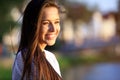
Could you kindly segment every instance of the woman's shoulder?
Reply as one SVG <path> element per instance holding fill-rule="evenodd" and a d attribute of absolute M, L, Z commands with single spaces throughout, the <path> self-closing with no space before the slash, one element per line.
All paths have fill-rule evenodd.
<path fill-rule="evenodd" d="M 23 63 L 22 52 L 20 50 L 16 55 L 16 57 L 14 61 L 14 62 L 17 68 L 18 67 L 21 71 L 22 69 L 24 64 Z"/>
<path fill-rule="evenodd" d="M 15 57 L 15 61 L 19 62 L 20 60 L 21 62 L 22 56 L 21 51 L 20 51 L 16 53 Z"/>
<path fill-rule="evenodd" d="M 19 78 L 22 74 L 23 66 L 23 62 L 22 58 L 21 51 L 17 53 L 15 58 L 14 63 L 12 69 L 12 78 L 13 80 L 17 80 L 17 76 Z"/>
<path fill-rule="evenodd" d="M 16 58 L 15 61 L 19 67 L 20 66 L 24 64 L 23 63 L 22 52 L 20 51 L 16 54 Z"/>

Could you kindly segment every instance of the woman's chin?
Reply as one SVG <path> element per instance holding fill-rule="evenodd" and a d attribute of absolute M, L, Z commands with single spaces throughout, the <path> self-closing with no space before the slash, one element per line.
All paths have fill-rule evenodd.
<path fill-rule="evenodd" d="M 51 42 L 47 42 L 48 47 L 49 46 L 53 46 L 55 43 L 55 41 L 49 41 Z"/>

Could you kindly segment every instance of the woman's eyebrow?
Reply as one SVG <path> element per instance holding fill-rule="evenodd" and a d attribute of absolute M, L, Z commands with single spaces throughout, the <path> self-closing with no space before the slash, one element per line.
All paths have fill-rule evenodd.
<path fill-rule="evenodd" d="M 51 20 L 47 19 L 43 19 L 42 21 L 56 21 L 61 19 L 59 19 Z"/>

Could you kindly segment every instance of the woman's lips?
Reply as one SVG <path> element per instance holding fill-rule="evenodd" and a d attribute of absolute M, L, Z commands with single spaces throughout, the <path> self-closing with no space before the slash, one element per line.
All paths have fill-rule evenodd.
<path fill-rule="evenodd" d="M 54 34 L 48 34 L 46 35 L 47 39 L 55 39 L 56 35 Z"/>

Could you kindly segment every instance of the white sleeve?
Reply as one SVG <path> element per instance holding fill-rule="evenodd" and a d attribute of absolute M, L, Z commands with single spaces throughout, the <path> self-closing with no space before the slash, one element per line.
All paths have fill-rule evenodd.
<path fill-rule="evenodd" d="M 22 73 L 23 69 L 23 62 L 21 52 L 19 52 L 16 56 L 15 61 L 14 59 L 14 64 L 12 68 L 12 80 L 21 80 Z"/>

